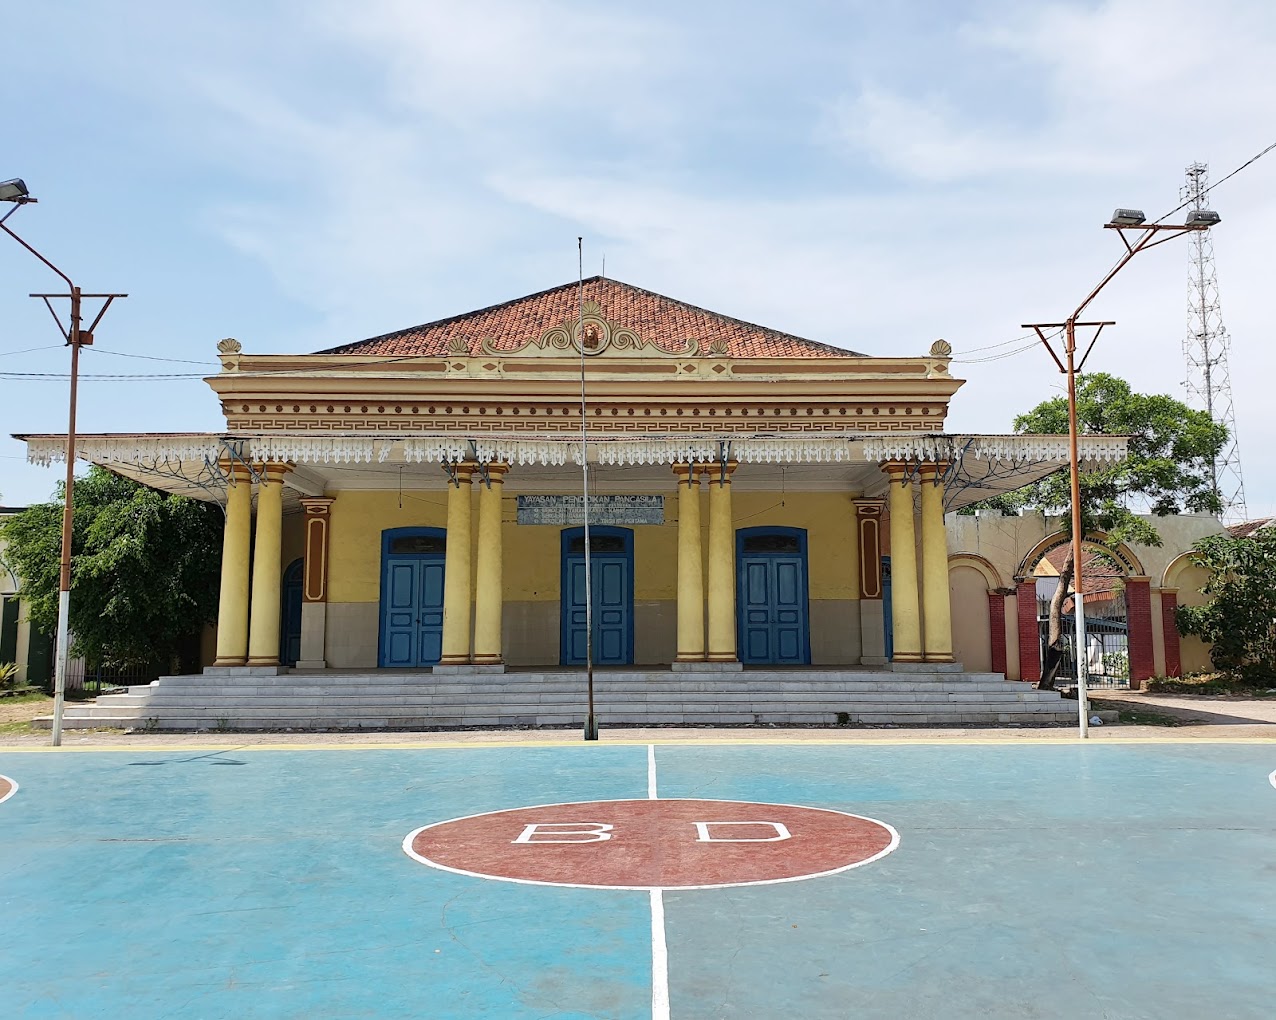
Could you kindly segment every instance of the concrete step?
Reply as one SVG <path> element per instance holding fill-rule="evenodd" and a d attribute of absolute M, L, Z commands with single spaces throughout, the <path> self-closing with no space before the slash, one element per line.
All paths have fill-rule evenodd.
<path fill-rule="evenodd" d="M 580 726 L 584 713 L 536 714 L 523 715 L 502 713 L 493 715 L 439 716 L 370 716 L 356 719 L 334 716 L 274 716 L 265 725 L 261 720 L 201 717 L 176 715 L 149 722 L 130 719 L 64 719 L 65 729 L 109 728 L 153 729 L 157 732 L 196 731 L 210 732 L 233 731 L 254 732 L 284 730 L 391 730 L 408 731 L 429 729 Z M 940 714 L 850 713 L 845 721 L 830 714 L 783 714 L 721 713 L 711 717 L 681 713 L 598 713 L 601 726 L 828 726 L 852 725 L 912 727 L 1010 724 L 1017 725 L 1074 725 L 1077 717 L 1074 710 L 1026 714 L 984 712 L 944 713 Z M 51 728 L 51 717 L 34 720 L 37 727 Z M 1116 721 L 1116 712 L 1098 712 L 1107 721 Z"/>
<path fill-rule="evenodd" d="M 173 730 L 384 729 L 578 725 L 584 713 L 585 676 L 577 671 L 549 671 L 532 673 L 435 675 L 428 673 L 209 674 L 166 678 L 68 709 L 63 723 L 71 728 L 108 727 Z M 613 725 L 835 725 L 840 721 L 868 725 L 926 725 L 1067 723 L 1075 720 L 1075 705 L 1025 683 L 1006 681 L 1000 674 L 910 673 L 868 670 L 674 674 L 662 670 L 597 673 L 594 685 L 600 721 Z"/>

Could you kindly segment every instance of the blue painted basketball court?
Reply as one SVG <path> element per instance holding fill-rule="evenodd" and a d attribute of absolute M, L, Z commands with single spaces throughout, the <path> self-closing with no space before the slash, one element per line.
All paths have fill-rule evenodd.
<path fill-rule="evenodd" d="M 0 1015 L 18 1017 L 357 1017 L 640 1018 L 653 1016 L 653 900 L 644 892 L 512 884 L 435 870 L 403 853 L 404 836 L 432 822 L 529 805 L 645 798 L 656 779 L 660 796 L 806 805 L 877 818 L 899 831 L 895 852 L 841 874 L 782 884 L 662 893 L 671 1018 L 814 1017 L 1269 1017 L 1276 997 L 1276 797 L 1273 743 L 1002 743 L 857 745 L 843 743 L 655 745 L 653 778 L 646 744 L 523 746 L 0 753 L 0 771 L 19 787 L 0 807 Z"/>

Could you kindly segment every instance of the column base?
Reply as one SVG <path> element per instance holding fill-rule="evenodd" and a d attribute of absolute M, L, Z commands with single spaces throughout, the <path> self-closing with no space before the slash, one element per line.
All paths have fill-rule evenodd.
<path fill-rule="evenodd" d="M 964 672 L 963 664 L 956 662 L 931 662 L 897 661 L 890 663 L 890 668 L 893 672 L 910 673 L 959 673 Z"/>
<path fill-rule="evenodd" d="M 246 657 L 242 656 L 238 657 L 226 657 L 218 656 L 213 665 L 216 667 L 233 667 L 246 665 Z M 210 667 L 205 667 L 206 670 Z"/>
<path fill-rule="evenodd" d="M 701 660 L 689 660 L 687 661 L 676 661 L 670 666 L 671 671 L 679 673 L 688 672 L 712 672 L 716 673 L 727 672 L 737 672 L 742 671 L 743 667 L 739 661 L 733 661 L 721 660 L 717 661 Z"/>
<path fill-rule="evenodd" d="M 924 656 L 924 661 L 928 663 L 951 663 L 955 661 L 954 657 L 950 654 L 928 654 Z"/>
<path fill-rule="evenodd" d="M 906 653 L 896 652 L 891 659 L 892 663 L 919 663 L 923 662 L 923 657 L 921 653 Z"/>
<path fill-rule="evenodd" d="M 503 663 L 490 664 L 468 663 L 446 663 L 442 662 L 430 668 L 433 674 L 448 675 L 501 674 L 505 673 L 505 667 Z"/>
<path fill-rule="evenodd" d="M 501 655 L 497 653 L 481 653 L 473 655 L 470 661 L 476 665 L 483 665 L 487 666 L 496 665 L 504 667 L 504 661 Z"/>
<path fill-rule="evenodd" d="M 246 665 L 254 667 L 263 666 L 279 666 L 280 662 L 277 656 L 250 657 L 247 660 Z"/>
<path fill-rule="evenodd" d="M 446 654 L 440 657 L 438 665 L 449 666 L 470 665 L 470 658 L 469 654 L 460 655 L 452 654 Z"/>
<path fill-rule="evenodd" d="M 252 665 L 243 663 L 236 665 L 217 665 L 204 667 L 202 674 L 216 676 L 277 676 L 286 673 L 287 669 L 278 665 Z"/>

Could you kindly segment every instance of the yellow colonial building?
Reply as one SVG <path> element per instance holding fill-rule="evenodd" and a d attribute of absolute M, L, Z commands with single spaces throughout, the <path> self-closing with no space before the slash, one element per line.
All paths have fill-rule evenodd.
<path fill-rule="evenodd" d="M 645 669 L 652 676 L 704 672 L 725 689 L 737 669 L 867 668 L 919 673 L 956 670 L 944 513 L 1043 476 L 1067 462 L 1060 437 L 951 435 L 944 429 L 950 402 L 962 384 L 950 374 L 950 345 L 902 340 L 900 356 L 870 357 L 731 318 L 613 280 L 594 277 L 473 312 L 307 355 L 248 354 L 232 339 L 218 344 L 222 372 L 208 379 L 225 416 L 225 432 L 81 436 L 78 455 L 156 487 L 218 502 L 226 509 L 215 674 L 410 671 L 428 686 L 430 674 L 572 670 L 584 664 L 590 617 L 594 660 L 600 667 Z M 1082 456 L 1091 461 L 1124 456 L 1122 439 L 1085 437 Z M 583 468 L 587 464 L 592 611 L 586 613 Z M 62 456 L 62 436 L 26 436 L 33 461 Z"/>

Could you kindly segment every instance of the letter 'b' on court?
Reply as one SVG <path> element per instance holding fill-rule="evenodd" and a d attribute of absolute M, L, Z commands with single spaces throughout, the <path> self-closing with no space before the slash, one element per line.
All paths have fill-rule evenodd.
<path fill-rule="evenodd" d="M 513 844 L 564 844 L 598 842 L 610 840 L 613 826 L 605 823 L 585 822 L 551 822 L 526 824 L 519 836 L 512 841 Z"/>
<path fill-rule="evenodd" d="M 779 822 L 763 821 L 698 821 L 693 823 L 698 833 L 697 842 L 773 842 L 791 839 L 791 834 L 785 824 Z M 747 827 L 753 830 L 762 829 L 768 834 L 747 834 L 737 829 L 735 835 L 713 835 L 711 828 L 725 829 L 728 827 Z"/>

